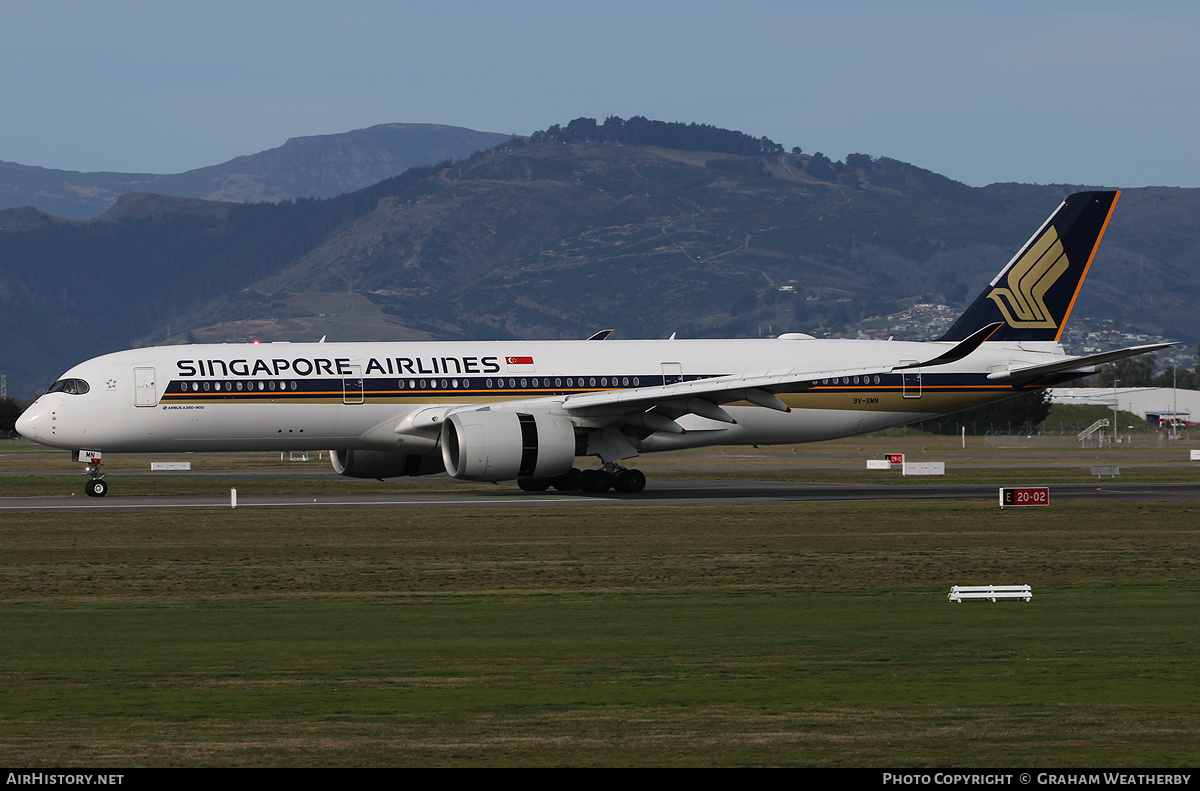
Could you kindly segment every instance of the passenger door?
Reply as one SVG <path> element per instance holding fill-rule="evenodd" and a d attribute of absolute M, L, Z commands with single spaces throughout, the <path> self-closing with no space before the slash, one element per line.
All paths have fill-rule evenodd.
<path fill-rule="evenodd" d="M 158 400 L 156 384 L 156 372 L 154 368 L 134 368 L 135 384 L 135 405 L 139 407 L 153 407 L 157 405 Z"/>

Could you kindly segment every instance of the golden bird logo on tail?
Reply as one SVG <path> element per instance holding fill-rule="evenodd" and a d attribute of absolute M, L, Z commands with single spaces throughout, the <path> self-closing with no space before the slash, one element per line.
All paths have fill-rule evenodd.
<path fill-rule="evenodd" d="M 987 297 L 995 302 L 1009 326 L 1020 329 L 1033 328 L 1055 328 L 1057 325 L 1045 303 L 1045 294 L 1069 267 L 1069 262 L 1055 228 L 1051 225 L 1045 233 L 1010 270 L 1007 279 L 1008 288 L 995 287 Z"/>

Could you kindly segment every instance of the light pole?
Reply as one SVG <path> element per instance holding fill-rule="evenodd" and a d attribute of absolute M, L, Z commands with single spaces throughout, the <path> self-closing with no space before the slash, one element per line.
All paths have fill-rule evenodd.
<path fill-rule="evenodd" d="M 1116 434 L 1117 430 L 1118 422 L 1117 418 L 1118 414 L 1118 403 L 1117 386 L 1119 382 L 1119 379 L 1114 378 L 1113 391 L 1113 412 L 1112 431 L 1110 435 L 1110 445 L 1115 445 Z"/>
<path fill-rule="evenodd" d="M 1172 430 L 1172 439 L 1178 440 L 1178 420 L 1177 397 L 1177 381 L 1176 377 L 1177 369 L 1177 364 L 1172 364 L 1173 380 L 1173 385 Z"/>

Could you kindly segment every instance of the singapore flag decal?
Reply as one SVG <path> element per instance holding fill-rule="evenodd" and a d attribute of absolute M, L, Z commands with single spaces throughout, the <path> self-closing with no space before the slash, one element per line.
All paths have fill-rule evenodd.
<path fill-rule="evenodd" d="M 534 360 L 532 356 L 508 356 L 504 358 L 508 373 L 535 373 Z"/>

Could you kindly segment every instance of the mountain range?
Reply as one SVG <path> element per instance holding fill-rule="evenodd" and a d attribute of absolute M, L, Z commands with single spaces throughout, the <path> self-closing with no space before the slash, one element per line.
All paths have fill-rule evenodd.
<path fill-rule="evenodd" d="M 593 124 L 510 139 L 463 159 L 423 165 L 338 196 L 243 203 L 130 192 L 90 222 L 70 222 L 31 208 L 0 211 L 0 336 L 7 341 L 0 357 L 12 393 L 28 393 L 45 386 L 75 361 L 138 344 L 264 340 L 396 340 L 418 338 L 585 337 L 598 329 L 615 328 L 621 337 L 742 337 L 800 330 L 821 336 L 894 331 L 879 319 L 921 301 L 963 306 L 991 279 L 1061 200 L 1080 186 L 1000 184 L 976 189 L 902 161 L 858 154 L 836 163 L 821 154 L 784 153 L 766 142 L 750 154 L 697 149 L 679 141 L 710 139 L 697 133 L 636 143 L 638 136 L 593 134 Z M 1200 243 L 1200 190 L 1151 188 L 1125 190 L 1073 315 L 1195 343 L 1193 306 L 1200 295 L 1200 274 L 1194 264 Z M 262 183 L 284 184 L 290 175 L 262 175 Z"/>
<path fill-rule="evenodd" d="M 0 161 L 0 209 L 30 207 L 62 218 L 90 220 L 112 207 L 123 193 L 138 192 L 230 202 L 276 201 L 305 197 L 330 197 L 365 187 L 413 167 L 451 159 L 461 159 L 508 139 L 506 135 L 441 125 L 393 123 L 338 134 L 292 138 L 281 146 L 252 155 L 240 156 L 225 163 L 176 174 L 161 175 L 133 173 L 63 171 Z"/>

